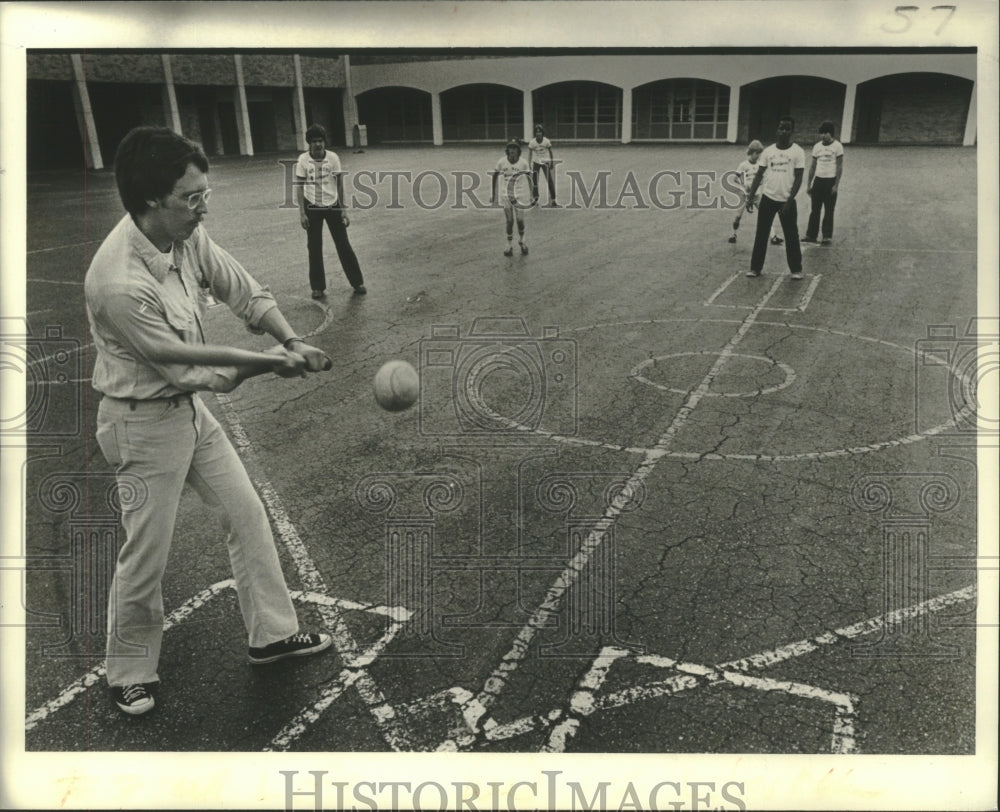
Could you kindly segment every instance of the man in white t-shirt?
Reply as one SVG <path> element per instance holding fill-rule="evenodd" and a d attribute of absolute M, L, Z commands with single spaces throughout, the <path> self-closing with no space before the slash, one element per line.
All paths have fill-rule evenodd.
<path fill-rule="evenodd" d="M 327 225 L 333 239 L 344 273 L 357 294 L 367 293 L 358 260 L 348 238 L 347 229 L 350 223 L 346 210 L 342 169 L 338 156 L 326 149 L 327 135 L 324 126 L 313 124 L 307 130 L 305 135 L 309 150 L 299 155 L 295 171 L 301 227 L 307 231 L 307 246 L 309 261 L 309 276 L 313 299 L 320 299 L 325 295 L 326 279 L 323 255 L 323 224 Z"/>
<path fill-rule="evenodd" d="M 507 143 L 504 156 L 498 162 L 492 174 L 492 203 L 502 202 L 505 214 L 507 247 L 504 252 L 504 256 L 512 256 L 513 226 L 516 218 L 520 250 L 522 254 L 528 254 L 528 248 L 524 241 L 525 225 L 523 215 L 524 187 L 528 186 L 530 181 L 530 171 L 527 161 L 521 157 L 521 146 L 515 139 Z"/>
<path fill-rule="evenodd" d="M 815 243 L 820 231 L 820 219 L 822 211 L 822 245 L 829 245 L 832 239 L 835 209 L 839 184 L 842 175 L 844 150 L 842 144 L 834 138 L 835 127 L 832 121 L 824 121 L 818 129 L 822 139 L 814 145 L 807 183 L 807 191 L 811 200 L 811 209 L 804 242 Z"/>
<path fill-rule="evenodd" d="M 778 124 L 776 142 L 764 150 L 759 161 L 760 166 L 748 195 L 748 211 L 752 206 L 757 189 L 761 189 L 758 218 L 750 269 L 746 276 L 756 277 L 761 274 L 765 260 L 769 235 L 775 216 L 779 218 L 785 238 L 786 260 L 793 279 L 802 279 L 802 257 L 797 225 L 797 209 L 795 197 L 801 187 L 805 165 L 805 151 L 791 140 L 795 120 L 788 116 L 782 116 Z"/>

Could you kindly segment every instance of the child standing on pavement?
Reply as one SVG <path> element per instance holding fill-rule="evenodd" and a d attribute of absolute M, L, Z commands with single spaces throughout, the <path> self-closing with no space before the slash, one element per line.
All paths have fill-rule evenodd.
<path fill-rule="evenodd" d="M 759 168 L 758 161 L 764 148 L 762 142 L 755 139 L 748 146 L 746 152 L 747 158 L 736 168 L 745 192 L 749 192 Z M 747 211 L 752 211 L 753 207 L 745 205 L 738 213 L 732 224 L 733 233 L 727 242 L 737 243 L 737 234 L 743 214 Z M 770 236 L 772 244 L 781 245 L 783 241 L 777 234 L 772 225 Z M 747 203 L 753 203 L 755 207 L 761 201 L 759 192 L 753 202 L 748 198 Z"/>
<path fill-rule="evenodd" d="M 513 255 L 513 225 L 516 219 L 521 254 L 528 254 L 528 248 L 524 241 L 525 229 L 521 189 L 530 183 L 530 171 L 527 161 L 521 157 L 521 145 L 515 140 L 511 140 L 506 145 L 504 157 L 499 160 L 492 175 L 492 203 L 496 204 L 500 200 L 505 211 L 507 245 L 504 255 L 509 257 Z M 498 191 L 498 184 L 502 185 Z"/>
<path fill-rule="evenodd" d="M 811 206 L 804 242 L 815 243 L 820 232 L 820 218 L 822 212 L 822 245 L 829 245 L 832 239 L 834 223 L 834 212 L 840 180 L 842 175 L 844 150 L 842 144 L 834 138 L 835 125 L 830 121 L 824 121 L 819 128 L 821 139 L 813 147 L 807 181 L 807 192 L 810 196 Z"/>
<path fill-rule="evenodd" d="M 533 204 L 538 202 L 539 196 L 538 176 L 540 171 L 545 177 L 548 185 L 549 201 L 548 206 L 557 207 L 554 179 L 555 163 L 551 142 L 545 135 L 543 125 L 537 124 L 534 128 L 534 138 L 528 142 L 532 178 Z"/>

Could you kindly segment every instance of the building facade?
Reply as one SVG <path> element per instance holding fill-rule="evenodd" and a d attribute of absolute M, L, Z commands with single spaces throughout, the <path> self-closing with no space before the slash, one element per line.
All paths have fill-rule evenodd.
<path fill-rule="evenodd" d="M 92 51 L 83 53 L 31 51 L 27 54 L 28 170 L 80 164 L 99 169 L 111 163 L 117 143 L 131 127 L 141 124 L 165 125 L 202 143 L 208 155 L 249 155 L 302 149 L 305 127 L 313 122 L 325 125 L 335 145 L 382 144 L 497 142 L 513 137 L 530 138 L 535 124 L 543 124 L 549 137 L 560 142 L 630 143 L 689 142 L 745 143 L 753 138 L 770 139 L 779 115 L 794 116 L 798 132 L 813 134 L 822 120 L 833 120 L 845 144 L 976 144 L 976 55 L 974 49 L 862 52 L 817 51 L 548 54 L 507 56 L 488 53 L 341 54 L 316 51 L 232 53 Z"/>

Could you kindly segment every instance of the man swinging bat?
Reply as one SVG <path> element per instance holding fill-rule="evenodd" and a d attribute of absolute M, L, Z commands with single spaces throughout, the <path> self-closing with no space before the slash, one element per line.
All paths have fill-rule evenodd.
<path fill-rule="evenodd" d="M 97 441 L 121 482 L 139 483 L 137 498 L 122 501 L 122 521 L 127 537 L 120 551 L 109 597 L 106 670 L 113 701 L 125 714 L 138 715 L 153 709 L 164 617 L 161 587 L 183 485 L 190 484 L 221 518 L 248 640 L 248 661 L 254 666 L 318 652 L 331 646 L 330 635 L 301 632 L 283 575 L 265 509 L 225 431 L 194 393 L 198 391 L 228 392 L 250 377 L 272 372 L 283 378 L 301 377 L 333 366 L 326 354 L 297 337 L 270 294 L 231 256 L 212 241 L 201 224 L 209 211 L 208 161 L 200 146 L 166 128 L 141 126 L 125 135 L 115 158 L 115 178 L 126 213 L 95 254 L 84 282 L 87 311 L 96 352 L 93 386 L 103 396 L 97 414 Z M 265 353 L 205 344 L 202 322 L 209 293 L 254 329 L 271 334 L 279 343 Z"/>

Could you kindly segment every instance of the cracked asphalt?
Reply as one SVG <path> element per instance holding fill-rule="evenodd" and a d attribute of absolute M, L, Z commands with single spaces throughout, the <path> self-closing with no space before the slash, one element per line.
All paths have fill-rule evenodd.
<path fill-rule="evenodd" d="M 971 433 L 951 423 L 962 373 L 920 362 L 929 326 L 952 325 L 957 358 L 969 350 L 966 327 L 976 310 L 976 153 L 961 148 L 849 148 L 832 247 L 806 247 L 802 282 L 786 278 L 783 249 L 770 245 L 763 277 L 746 279 L 754 218 L 745 218 L 737 245 L 729 245 L 731 211 L 703 206 L 661 210 L 624 195 L 619 208 L 536 208 L 526 212 L 528 255 L 506 259 L 501 211 L 420 207 L 401 179 L 400 207 L 352 211 L 350 233 L 370 294 L 353 297 L 327 239 L 328 298 L 309 299 L 305 241 L 295 209 L 283 208 L 281 155 L 213 160 L 208 233 L 273 291 L 290 323 L 333 358 L 333 370 L 301 380 L 252 379 L 225 398 L 201 395 L 240 446 L 275 523 L 276 539 L 304 627 L 337 627 L 337 652 L 251 670 L 233 591 L 224 585 L 192 605 L 195 595 L 232 577 L 217 523 L 192 492 L 182 502 L 164 589 L 167 612 L 181 612 L 165 637 L 156 710 L 144 718 L 122 719 L 90 676 L 102 659 L 103 574 L 113 553 L 114 516 L 104 501 L 110 478 L 93 436 L 98 397 L 88 388 L 92 363 L 81 285 L 90 257 L 122 212 L 110 172 L 48 173 L 28 178 L 27 321 L 35 337 L 58 325 L 65 341 L 79 342 L 79 379 L 46 388 L 52 437 L 30 442 L 25 499 L 28 554 L 58 562 L 27 574 L 26 714 L 28 751 L 393 751 L 820 754 L 828 753 L 965 755 L 975 753 L 977 468 Z M 559 146 L 559 202 L 571 204 L 571 170 L 591 184 L 605 168 L 613 204 L 629 171 L 644 185 L 659 170 L 726 172 L 741 160 L 740 146 Z M 501 150 L 488 146 L 339 151 L 348 172 L 472 171 L 485 177 Z M 378 410 L 370 386 L 377 368 L 398 357 L 422 368 L 421 402 L 400 415 Z M 220 306 L 209 311 L 209 341 L 266 347 Z M 81 589 L 64 565 L 81 533 L 92 544 Z M 476 418 L 505 415 L 509 431 L 479 431 Z M 73 482 L 73 505 L 52 496 L 56 482 Z M 426 176 L 422 201 L 437 198 L 437 181 Z M 805 193 L 799 196 L 800 230 L 809 212 Z"/>

